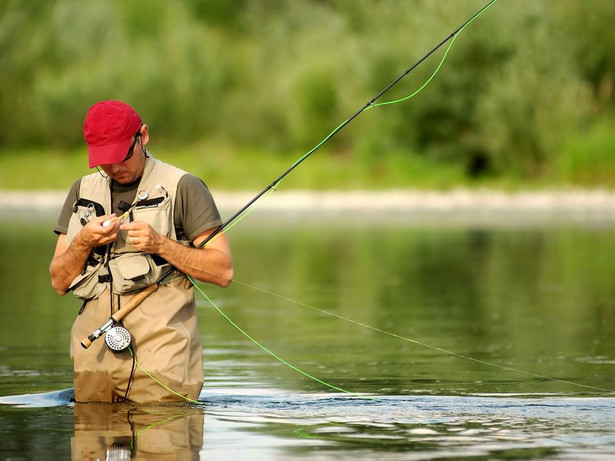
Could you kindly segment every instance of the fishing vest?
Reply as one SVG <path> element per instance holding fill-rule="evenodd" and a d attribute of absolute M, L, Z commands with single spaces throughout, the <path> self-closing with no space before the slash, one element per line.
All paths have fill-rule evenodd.
<path fill-rule="evenodd" d="M 142 252 L 127 242 L 127 231 L 118 230 L 118 239 L 110 245 L 95 248 L 90 255 L 81 274 L 74 279 L 69 288 L 77 298 L 88 300 L 99 297 L 107 286 L 116 294 L 121 295 L 137 291 L 157 282 L 171 270 L 172 266 L 159 256 Z M 128 220 L 149 223 L 158 234 L 177 241 L 174 218 L 174 205 L 179 181 L 186 172 L 148 156 L 146 162 L 143 174 L 129 212 Z M 95 216 L 102 216 L 111 212 L 111 180 L 97 173 L 83 177 L 80 183 L 79 198 L 74 205 L 67 232 L 67 243 L 70 244 L 80 230 Z M 184 275 L 176 271 L 164 278 L 164 283 L 169 283 Z M 190 245 L 188 241 L 179 241 L 183 244 Z"/>

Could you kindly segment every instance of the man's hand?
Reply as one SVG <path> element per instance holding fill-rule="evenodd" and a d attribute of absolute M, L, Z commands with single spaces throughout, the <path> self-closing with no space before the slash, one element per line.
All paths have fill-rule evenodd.
<path fill-rule="evenodd" d="M 120 226 L 120 230 L 127 231 L 127 243 L 128 243 L 137 249 L 146 253 L 159 254 L 163 243 L 164 238 L 159 234 L 147 223 L 136 221 L 126 224 Z"/>
<path fill-rule="evenodd" d="M 93 248 L 109 244 L 117 239 L 120 226 L 120 221 L 115 214 L 92 218 L 85 226 L 83 226 L 69 245 L 66 234 L 60 234 L 57 241 L 53 259 L 50 265 L 50 273 L 53 287 L 59 295 L 64 295 L 71 283 L 81 272 Z M 109 219 L 109 224 L 103 227 L 103 223 Z"/>
<path fill-rule="evenodd" d="M 115 214 L 92 218 L 82 229 L 76 238 L 78 239 L 80 244 L 84 245 L 90 248 L 106 245 L 114 242 L 117 238 L 120 225 L 120 221 Z M 108 225 L 102 226 L 104 222 L 108 222 Z"/>
<path fill-rule="evenodd" d="M 194 247 L 207 238 L 216 228 L 209 229 L 198 235 L 193 241 L 194 246 L 190 247 L 159 234 L 147 223 L 137 221 L 133 222 L 121 225 L 120 229 L 127 232 L 126 242 L 139 250 L 151 254 L 156 254 L 165 259 L 170 264 L 180 271 L 201 281 L 215 284 L 224 287 L 229 285 L 233 277 L 233 266 L 228 243 L 225 236 L 221 234 L 216 238 L 211 240 L 204 249 Z"/>

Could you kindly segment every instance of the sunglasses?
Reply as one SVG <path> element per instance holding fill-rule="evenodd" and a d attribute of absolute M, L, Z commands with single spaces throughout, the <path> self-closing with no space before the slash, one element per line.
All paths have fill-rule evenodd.
<path fill-rule="evenodd" d="M 128 160 L 132 157 L 134 152 L 134 148 L 136 144 L 138 139 L 141 135 L 141 129 L 143 125 L 141 125 L 141 126 L 134 136 L 134 140 L 130 147 L 126 156 L 122 161 L 123 162 L 127 161 Z"/>

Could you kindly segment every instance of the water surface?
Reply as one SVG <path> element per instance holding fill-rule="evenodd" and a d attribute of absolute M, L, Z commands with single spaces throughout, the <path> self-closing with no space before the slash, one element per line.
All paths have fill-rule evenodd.
<path fill-rule="evenodd" d="M 84 405 L 69 403 L 72 370 L 68 355 L 69 329 L 80 303 L 72 298 L 56 296 L 49 286 L 47 269 L 55 241 L 52 216 L 0 215 L 0 396 L 0 452 L 5 459 L 44 459 L 51 453 L 62 459 L 131 454 L 136 459 L 247 457 L 254 459 L 335 458 L 372 459 L 608 459 L 615 455 L 615 382 L 615 284 L 615 228 L 610 222 L 507 219 L 484 222 L 410 216 L 348 215 L 253 214 L 229 233 L 236 266 L 236 281 L 227 290 L 201 285 L 208 296 L 237 326 L 279 357 L 308 374 L 352 394 L 334 390 L 286 366 L 249 340 L 198 294 L 199 315 L 204 346 L 206 382 L 199 405 Z"/>

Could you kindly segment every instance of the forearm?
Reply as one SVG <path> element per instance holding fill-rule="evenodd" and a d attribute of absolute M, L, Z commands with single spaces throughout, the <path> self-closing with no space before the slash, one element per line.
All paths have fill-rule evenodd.
<path fill-rule="evenodd" d="M 51 262 L 50 267 L 51 285 L 58 294 L 62 295 L 66 294 L 68 288 L 72 282 L 82 271 L 92 249 L 77 237 L 64 252 L 59 254 L 57 252 Z"/>
<path fill-rule="evenodd" d="M 214 284 L 219 286 L 226 287 L 231 283 L 233 276 L 233 269 L 231 257 L 225 242 L 221 242 L 217 244 L 208 245 L 202 248 L 188 247 L 166 237 L 162 237 L 160 241 L 156 252 L 174 267 L 188 275 L 200 281 Z"/>

